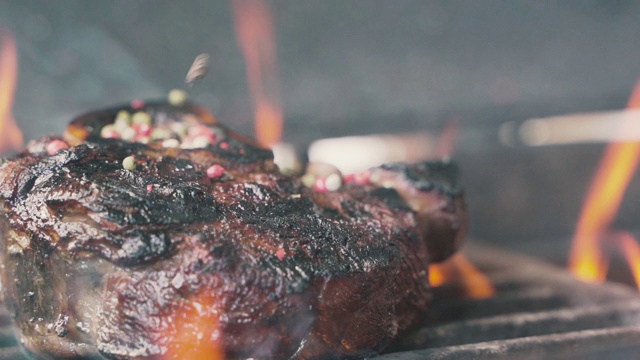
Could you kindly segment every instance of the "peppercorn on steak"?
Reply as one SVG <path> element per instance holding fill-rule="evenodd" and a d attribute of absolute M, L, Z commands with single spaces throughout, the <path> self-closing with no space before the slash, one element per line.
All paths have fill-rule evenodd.
<path fill-rule="evenodd" d="M 299 178 L 279 172 L 270 151 L 222 126 L 204 109 L 192 104 L 138 103 L 131 106 L 89 113 L 72 121 L 63 137 L 50 136 L 31 142 L 24 151 L 0 164 L 0 234 L 1 278 L 7 304 L 14 315 L 21 343 L 30 351 L 45 358 L 149 359 L 218 358 L 322 359 L 369 356 L 383 349 L 392 340 L 419 321 L 429 307 L 428 263 L 449 257 L 460 245 L 466 226 L 466 214 L 454 164 L 447 162 L 386 165 L 346 178 L 336 190 L 307 188 Z"/>

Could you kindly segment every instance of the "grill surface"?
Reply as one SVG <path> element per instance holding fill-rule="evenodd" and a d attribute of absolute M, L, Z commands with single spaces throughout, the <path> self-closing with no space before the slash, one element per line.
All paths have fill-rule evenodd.
<path fill-rule="evenodd" d="M 434 305 L 422 328 L 405 337 L 391 349 L 391 353 L 375 358 L 382 360 L 437 359 L 494 359 L 498 358 L 521 359 L 602 359 L 630 359 L 640 353 L 640 297 L 635 290 L 625 286 L 609 283 L 598 285 L 585 284 L 574 279 L 564 270 L 542 263 L 530 258 L 487 247 L 468 246 L 464 252 L 470 259 L 492 282 L 496 289 L 496 295 L 489 299 L 476 300 L 465 298 L 460 283 L 451 283 L 435 289 Z"/>
<path fill-rule="evenodd" d="M 494 359 L 498 358 L 537 359 L 601 359 L 630 359 L 640 352 L 640 297 L 634 289 L 610 283 L 599 285 L 584 284 L 575 280 L 565 271 L 526 257 L 487 247 L 468 245 L 465 251 L 468 258 L 485 274 L 489 277 L 496 288 L 496 295 L 489 299 L 470 299 L 465 297 L 462 285 L 454 282 L 435 289 L 433 309 L 425 319 L 424 326 L 392 346 L 388 353 L 375 358 L 382 360 L 443 359 Z M 25 360 L 31 359 L 22 352 L 12 331 L 10 317 L 3 308 L 0 312 L 0 360 Z"/>

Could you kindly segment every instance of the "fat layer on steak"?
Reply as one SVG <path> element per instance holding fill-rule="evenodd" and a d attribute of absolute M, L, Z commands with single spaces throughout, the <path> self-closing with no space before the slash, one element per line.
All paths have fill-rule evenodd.
<path fill-rule="evenodd" d="M 318 359 L 368 356 L 381 350 L 399 334 L 418 323 L 429 307 L 428 263 L 449 257 L 460 245 L 466 226 L 466 214 L 454 164 L 447 162 L 387 165 L 367 171 L 367 182 L 347 183 L 336 191 L 320 192 L 305 187 L 299 178 L 281 173 L 273 163 L 272 152 L 216 123 L 207 111 L 191 103 L 180 107 L 157 103 L 140 109 L 151 116 L 154 127 L 170 120 L 188 125 L 203 124 L 216 131 L 216 141 L 199 148 L 164 147 L 161 142 L 142 143 L 101 137 L 101 129 L 112 122 L 121 108 L 90 113 L 72 121 L 64 138 L 44 137 L 29 144 L 26 150 L 0 165 L 0 268 L 6 303 L 13 312 L 22 343 L 29 350 L 46 358 L 180 359 L 190 354 L 223 354 L 228 358 Z M 46 147 L 57 139 L 71 145 L 52 154 Z M 124 169 L 121 161 L 133 155 L 136 169 Z M 213 177 L 207 170 L 218 164 Z"/>

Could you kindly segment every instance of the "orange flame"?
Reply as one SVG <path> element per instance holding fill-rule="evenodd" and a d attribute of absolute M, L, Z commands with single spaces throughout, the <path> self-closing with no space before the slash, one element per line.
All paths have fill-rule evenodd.
<path fill-rule="evenodd" d="M 222 336 L 219 329 L 218 322 L 218 316 L 212 311 L 215 303 L 211 298 L 204 296 L 199 296 L 182 305 L 180 310 L 176 312 L 174 320 L 175 327 L 173 334 L 166 334 L 171 338 L 166 356 L 165 355 L 164 360 L 224 360 L 224 354 L 221 340 Z"/>
<path fill-rule="evenodd" d="M 432 286 L 437 287 L 449 282 L 456 281 L 462 284 L 465 290 L 465 295 L 476 299 L 492 297 L 495 293 L 495 289 L 487 277 L 483 274 L 462 254 L 458 253 L 445 262 L 440 264 L 433 264 L 429 266 L 429 281 Z M 437 157 L 442 158 L 450 158 L 454 151 L 456 142 L 459 132 L 459 123 L 456 118 L 446 124 L 440 135 L 437 147 Z"/>
<path fill-rule="evenodd" d="M 450 266 L 447 266 L 448 262 L 442 264 L 435 264 L 429 265 L 429 283 L 434 287 L 438 287 L 447 282 L 451 275 L 449 270 Z"/>
<path fill-rule="evenodd" d="M 245 59 L 247 78 L 249 85 L 249 90 L 253 99 L 254 105 L 255 128 L 257 139 L 262 144 L 270 147 L 280 141 L 282 135 L 283 121 L 283 112 L 280 100 L 280 88 L 277 67 L 277 59 L 272 17 L 270 7 L 266 0 L 233 0 L 233 6 L 235 18 L 235 25 L 237 40 L 242 50 Z"/>
<path fill-rule="evenodd" d="M 640 158 L 640 142 L 621 142 L 610 144 L 607 148 L 590 188 L 580 217 L 577 226 L 570 255 L 569 264 L 570 271 L 579 279 L 589 282 L 601 282 L 605 279 L 608 266 L 607 262 L 602 253 L 601 239 L 615 216 L 621 203 L 625 190 L 632 176 L 635 172 Z M 628 104 L 628 108 L 640 108 L 640 82 L 637 83 Z"/>
<path fill-rule="evenodd" d="M 462 254 L 458 253 L 453 256 L 447 261 L 441 264 L 434 264 L 429 266 L 429 280 L 432 286 L 437 287 L 454 280 L 462 284 L 465 290 L 465 295 L 471 298 L 479 299 L 492 297 L 495 293 L 495 289 L 488 278 L 483 274 Z"/>
<path fill-rule="evenodd" d="M 23 144 L 23 135 L 21 131 L 18 127 L 12 115 L 12 108 L 17 80 L 18 68 L 17 50 L 13 37 L 5 33 L 0 33 L 1 48 L 0 49 L 0 153 L 3 153 L 21 148 Z"/>
<path fill-rule="evenodd" d="M 629 233 L 625 232 L 618 235 L 616 244 L 627 261 L 631 269 L 632 274 L 636 283 L 636 285 L 640 290 L 640 246 L 634 236 Z"/>

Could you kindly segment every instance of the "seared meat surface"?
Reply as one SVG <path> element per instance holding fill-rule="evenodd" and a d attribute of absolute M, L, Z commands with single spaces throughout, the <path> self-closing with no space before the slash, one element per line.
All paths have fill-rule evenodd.
<path fill-rule="evenodd" d="M 46 137 L 30 143 L 25 151 L 0 165 L 0 243 L 2 285 L 25 348 L 42 356 L 61 358 L 155 359 L 212 358 L 222 353 L 227 358 L 319 359 L 369 356 L 381 350 L 398 335 L 418 322 L 429 306 L 428 262 L 445 259 L 459 247 L 466 227 L 465 210 L 453 163 L 391 164 L 366 172 L 366 181 L 347 183 L 336 191 L 321 192 L 305 187 L 299 178 L 281 173 L 273 163 L 272 152 L 222 127 L 203 109 L 194 105 L 149 104 L 138 110 L 150 115 L 154 127 L 169 122 L 212 129 L 209 144 L 181 147 L 164 139 L 139 142 L 109 136 L 103 129 L 114 121 L 120 108 L 91 113 L 74 120 L 63 138 Z M 123 160 L 132 156 L 132 162 L 123 165 Z"/>

